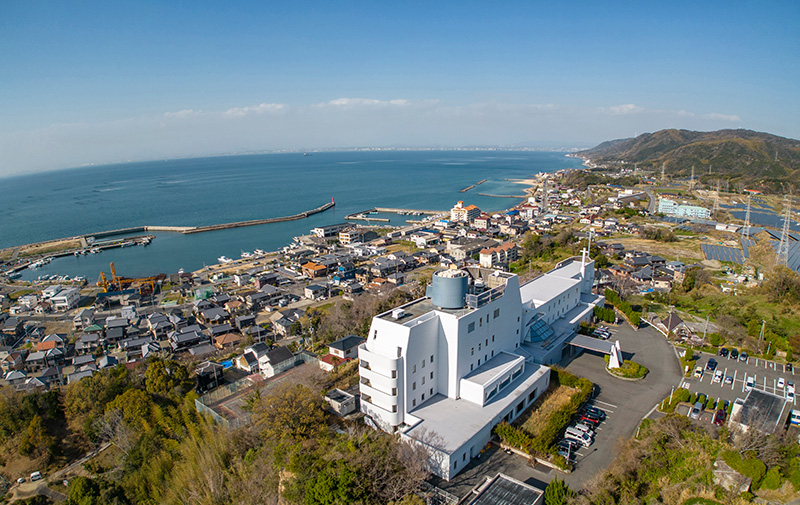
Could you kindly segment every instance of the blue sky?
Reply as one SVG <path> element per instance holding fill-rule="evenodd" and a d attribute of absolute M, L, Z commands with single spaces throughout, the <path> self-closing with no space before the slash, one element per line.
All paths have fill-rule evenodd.
<path fill-rule="evenodd" d="M 800 139 L 800 57 L 800 2 L 288 2 L 37 2 L 5 0 L 0 7 L 0 176 L 93 163 L 277 149 L 311 149 L 324 147 L 466 145 L 592 146 L 598 142 L 671 127 L 705 130 L 742 127 Z"/>

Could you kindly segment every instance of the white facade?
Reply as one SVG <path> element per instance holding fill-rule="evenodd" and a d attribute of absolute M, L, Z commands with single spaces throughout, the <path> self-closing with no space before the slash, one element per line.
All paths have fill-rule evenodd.
<path fill-rule="evenodd" d="M 710 215 L 710 210 L 706 208 L 697 206 L 679 204 L 672 200 L 664 198 L 660 198 L 658 204 L 658 212 L 669 215 L 673 215 L 681 217 L 687 217 L 703 219 L 707 219 Z"/>
<path fill-rule="evenodd" d="M 550 368 L 541 364 L 557 355 L 560 361 L 565 339 L 572 335 L 581 320 L 591 317 L 593 306 L 603 298 L 592 294 L 593 262 L 571 261 L 521 287 L 515 274 L 471 268 L 462 275 L 452 271 L 437 272 L 425 297 L 375 317 L 366 342 L 359 347 L 361 408 L 378 427 L 424 444 L 429 449 L 431 470 L 442 478 L 451 479 L 490 441 L 492 428 L 503 421 L 511 421 L 526 409 L 549 385 Z M 548 328 L 551 338 L 545 343 L 531 337 L 534 329 Z"/>
<path fill-rule="evenodd" d="M 55 310 L 64 311 L 77 307 L 80 297 L 79 290 L 76 288 L 68 288 L 58 292 L 58 293 L 50 298 L 51 301 Z"/>

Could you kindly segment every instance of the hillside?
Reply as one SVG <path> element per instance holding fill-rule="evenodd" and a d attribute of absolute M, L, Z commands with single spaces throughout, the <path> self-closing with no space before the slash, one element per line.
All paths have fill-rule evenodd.
<path fill-rule="evenodd" d="M 749 130 L 723 130 L 708 132 L 668 129 L 635 137 L 604 142 L 593 148 L 575 153 L 580 157 L 598 164 L 621 162 L 634 164 L 643 169 L 656 169 L 659 174 L 663 163 L 667 177 L 689 176 L 694 166 L 696 176 L 702 181 L 714 185 L 717 179 L 730 180 L 732 189 L 738 182 L 746 186 L 780 193 L 800 186 L 800 141 Z"/>

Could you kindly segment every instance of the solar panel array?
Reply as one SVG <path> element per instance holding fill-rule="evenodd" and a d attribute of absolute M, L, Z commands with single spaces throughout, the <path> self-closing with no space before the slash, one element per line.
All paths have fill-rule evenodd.
<path fill-rule="evenodd" d="M 702 244 L 701 247 L 704 254 L 707 260 L 714 260 L 742 264 L 744 257 L 741 250 L 737 248 L 706 244 Z"/>
<path fill-rule="evenodd" d="M 755 245 L 756 241 L 752 239 L 747 239 L 743 238 L 742 237 L 741 242 L 743 253 L 744 258 L 749 258 L 749 248 Z"/>

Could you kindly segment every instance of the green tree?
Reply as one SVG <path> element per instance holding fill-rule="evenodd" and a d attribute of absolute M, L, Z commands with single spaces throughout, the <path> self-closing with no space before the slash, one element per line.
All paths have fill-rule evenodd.
<path fill-rule="evenodd" d="M 312 479 L 306 482 L 305 491 L 305 505 L 346 505 L 354 503 L 363 502 L 363 493 L 359 492 L 358 481 L 358 474 L 343 461 L 334 461 L 320 472 Z"/>
<path fill-rule="evenodd" d="M 553 481 L 547 486 L 544 493 L 545 505 L 566 505 L 568 499 L 571 495 L 571 491 L 564 481 L 555 477 Z"/>
<path fill-rule="evenodd" d="M 176 387 L 186 391 L 190 387 L 189 374 L 187 368 L 173 360 L 152 359 L 150 362 L 145 373 L 145 383 L 147 392 L 164 396 L 168 396 L 176 391 Z"/>
<path fill-rule="evenodd" d="M 50 436 L 41 416 L 35 414 L 31 419 L 27 428 L 23 433 L 19 449 L 21 455 L 38 457 L 53 449 L 55 444 L 53 437 Z"/>
<path fill-rule="evenodd" d="M 304 440 L 314 437 L 325 429 L 325 415 L 323 407 L 323 402 L 320 396 L 303 385 L 286 383 L 279 386 L 256 407 L 256 421 L 263 429 L 263 436 L 268 439 L 279 441 L 283 439 L 294 440 Z"/>

